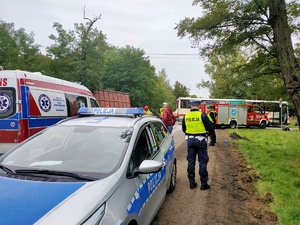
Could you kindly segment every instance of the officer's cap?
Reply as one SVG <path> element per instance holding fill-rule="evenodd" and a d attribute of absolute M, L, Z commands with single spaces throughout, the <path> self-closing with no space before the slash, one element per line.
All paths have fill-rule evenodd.
<path fill-rule="evenodd" d="M 200 101 L 192 100 L 190 102 L 191 105 L 200 105 L 202 103 Z"/>

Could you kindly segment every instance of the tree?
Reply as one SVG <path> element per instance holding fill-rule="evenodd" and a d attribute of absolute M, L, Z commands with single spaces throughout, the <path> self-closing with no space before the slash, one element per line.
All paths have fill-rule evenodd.
<path fill-rule="evenodd" d="M 250 52 L 251 60 L 247 61 L 248 64 L 255 62 L 258 68 L 262 64 L 271 64 L 271 68 L 280 68 L 279 73 L 271 69 L 267 74 L 280 74 L 284 82 L 286 88 L 292 99 L 297 112 L 298 124 L 300 121 L 300 93 L 299 84 L 300 80 L 299 76 L 298 61 L 295 56 L 291 40 L 291 33 L 295 31 L 299 31 L 299 23 L 294 19 L 300 16 L 300 5 L 295 1 L 291 1 L 287 6 L 284 0 L 251 0 L 247 1 L 239 0 L 234 1 L 226 0 L 219 1 L 203 0 L 194 0 L 193 4 L 202 6 L 204 13 L 202 18 L 186 18 L 180 22 L 176 28 L 180 37 L 189 35 L 195 45 L 199 45 L 203 55 L 208 56 L 214 51 L 222 54 L 242 49 Z M 265 58 L 268 62 L 260 60 Z M 264 68 L 269 68 L 265 65 Z"/>
<path fill-rule="evenodd" d="M 165 69 L 162 69 L 162 70 L 158 72 L 158 76 L 156 84 L 157 94 L 157 99 L 158 101 L 155 106 L 155 109 L 160 110 L 158 109 L 162 107 L 162 103 L 166 101 L 173 110 L 176 108 L 174 108 L 176 103 L 176 98 L 175 98 L 173 90 L 167 77 L 167 74 Z"/>
<path fill-rule="evenodd" d="M 34 33 L 27 34 L 23 28 L 21 28 L 16 30 L 13 23 L 7 23 L 0 20 L 0 65 L 5 69 L 19 69 L 31 71 L 36 71 L 35 67 L 39 64 L 37 64 L 36 60 L 43 58 L 39 50 L 40 46 L 34 43 Z"/>
<path fill-rule="evenodd" d="M 48 37 L 56 43 L 47 48 L 47 52 L 53 59 L 51 67 L 54 75 L 60 78 L 72 81 L 76 81 L 81 83 L 91 89 L 102 89 L 102 78 L 104 71 L 104 52 L 109 48 L 106 42 L 106 38 L 103 33 L 93 26 L 100 18 L 100 16 L 92 19 L 87 18 L 84 10 L 84 19 L 89 21 L 85 24 L 74 24 L 75 30 L 66 31 L 60 23 L 54 23 L 53 27 L 57 30 L 58 36 L 52 35 Z"/>
<path fill-rule="evenodd" d="M 262 74 L 264 70 L 268 71 L 262 65 L 258 68 L 250 65 L 257 63 L 251 62 L 247 62 L 249 56 L 246 52 L 236 51 L 231 53 L 217 54 L 211 53 L 208 62 L 205 66 L 205 71 L 210 77 L 212 81 L 202 81 L 198 86 L 210 89 L 210 97 L 215 98 L 261 99 L 272 100 L 281 98 L 286 99 L 288 98 L 287 93 L 282 80 L 277 74 L 271 73 Z M 261 76 L 257 76 L 260 72 Z M 246 62 L 249 64 L 245 66 Z"/>
<path fill-rule="evenodd" d="M 298 125 L 300 122 L 300 73 L 298 61 L 295 55 L 291 39 L 291 31 L 288 22 L 286 9 L 286 5 L 284 0 L 269 0 L 270 14 L 270 18 L 269 23 L 273 29 L 274 35 L 274 46 L 276 54 L 281 70 L 283 77 L 284 82 L 288 92 L 291 95 L 297 114 Z"/>
<path fill-rule="evenodd" d="M 130 94 L 130 98 L 132 106 L 141 107 L 148 105 L 149 107 L 153 106 L 157 104 L 157 91 L 156 86 L 157 78 L 155 74 L 155 68 L 151 65 L 149 59 L 143 55 L 145 55 L 145 51 L 129 46 L 122 48 L 114 48 L 105 52 L 105 64 L 103 80 L 103 88 L 111 90 L 125 92 Z"/>
<path fill-rule="evenodd" d="M 185 86 L 179 82 L 177 80 L 174 85 L 174 93 L 176 100 L 179 97 L 188 97 L 189 95 L 189 93 L 190 89 L 189 89 Z"/>

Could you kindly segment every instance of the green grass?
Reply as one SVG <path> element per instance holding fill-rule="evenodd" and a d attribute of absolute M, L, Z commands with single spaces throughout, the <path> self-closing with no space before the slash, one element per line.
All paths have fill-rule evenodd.
<path fill-rule="evenodd" d="M 274 198 L 272 202 L 269 205 L 270 210 L 277 214 L 280 223 L 284 225 L 300 225 L 300 132 L 297 128 L 290 131 L 283 131 L 280 129 L 271 129 L 242 129 L 228 130 L 229 133 L 236 132 L 239 136 L 247 137 L 251 141 L 239 140 L 235 140 L 240 150 L 249 164 L 254 168 L 259 177 L 255 185 L 256 190 L 258 195 L 263 198 L 269 192 Z"/>

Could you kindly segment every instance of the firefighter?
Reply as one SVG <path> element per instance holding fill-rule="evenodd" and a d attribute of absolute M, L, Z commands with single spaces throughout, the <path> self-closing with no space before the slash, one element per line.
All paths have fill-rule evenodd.
<path fill-rule="evenodd" d="M 209 176 L 208 178 L 207 164 L 209 159 L 207 149 L 207 131 L 208 133 L 212 132 L 212 125 L 208 118 L 206 114 L 199 111 L 200 101 L 191 101 L 191 110 L 183 117 L 182 124 L 182 131 L 185 133 L 186 137 L 188 151 L 187 155 L 188 167 L 187 166 L 188 177 L 190 184 L 190 188 L 192 189 L 196 188 L 197 184 L 195 181 L 195 171 L 196 157 L 198 154 L 199 169 L 200 181 L 201 183 L 200 190 L 205 190 L 210 188 L 210 185 L 208 184 Z"/>
<path fill-rule="evenodd" d="M 211 133 L 210 134 L 210 141 L 209 146 L 214 146 L 216 142 L 216 137 L 215 128 L 216 124 L 217 112 L 215 111 L 215 107 L 213 106 L 207 106 L 208 110 L 209 110 L 207 115 L 213 126 L 213 129 Z"/>

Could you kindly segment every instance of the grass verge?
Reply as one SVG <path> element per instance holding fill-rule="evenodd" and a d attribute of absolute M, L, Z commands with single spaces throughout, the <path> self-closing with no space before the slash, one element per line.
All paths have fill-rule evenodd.
<path fill-rule="evenodd" d="M 270 210 L 277 214 L 280 223 L 284 225 L 300 225 L 300 133 L 298 129 L 294 129 L 290 131 L 283 131 L 280 129 L 271 128 L 269 129 L 241 129 L 229 130 L 230 135 L 234 132 L 241 136 L 250 139 L 248 140 L 235 140 L 231 139 L 230 141 L 236 142 L 240 150 L 249 164 L 254 168 L 259 177 L 255 185 L 256 192 L 261 199 L 266 199 L 267 195 L 269 200 L 265 203 L 269 204 Z"/>

